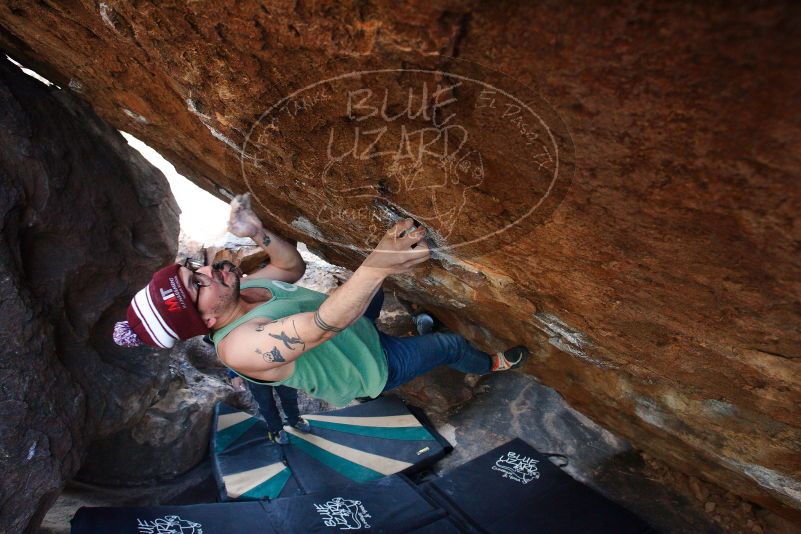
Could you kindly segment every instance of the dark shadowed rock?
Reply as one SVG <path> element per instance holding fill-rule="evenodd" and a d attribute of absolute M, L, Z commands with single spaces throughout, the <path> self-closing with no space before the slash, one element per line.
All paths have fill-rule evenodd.
<path fill-rule="evenodd" d="M 155 401 L 168 378 L 167 354 L 146 349 L 126 350 L 114 346 L 110 336 L 114 322 L 124 317 L 124 310 L 135 289 L 147 282 L 150 272 L 174 256 L 178 232 L 178 211 L 163 175 L 129 147 L 122 137 L 68 92 L 46 87 L 6 61 L 0 61 L 0 230 L 0 471 L 0 531 L 13 533 L 39 521 L 64 484 L 78 470 L 90 441 L 124 426 Z"/>
<path fill-rule="evenodd" d="M 206 372 L 221 371 L 222 373 L 225 367 L 219 359 L 214 348 L 201 337 L 196 337 L 180 343 L 178 348 L 183 354 L 186 361 L 199 370 Z"/>
<path fill-rule="evenodd" d="M 40 2 L 17 0 L 0 4 L 0 41 L 14 56 L 90 102 L 99 115 L 158 149 L 183 174 L 208 191 L 252 192 L 257 213 L 275 230 L 322 252 L 331 261 L 353 270 L 388 222 L 411 213 L 425 221 L 438 253 L 430 265 L 390 283 L 405 298 L 433 310 L 447 325 L 489 350 L 522 343 L 535 349 L 526 371 L 560 392 L 572 406 L 664 462 L 801 520 L 801 309 L 798 296 L 801 277 L 801 160 L 801 4 L 792 1 L 563 3 L 559 2 L 394 1 L 340 2 Z M 446 132 L 470 134 L 464 150 L 453 154 L 422 142 L 425 133 L 442 141 Z M 70 287 L 85 295 L 94 274 L 85 268 Z M 476 234 L 491 236 L 473 248 L 453 248 Z M 113 380 L 102 387 L 124 398 L 127 385 Z M 95 293 L 122 293 L 117 281 Z M 60 260 L 74 270 L 71 247 Z M 527 221 L 500 232 L 499 222 Z M 81 406 L 57 406 L 56 411 L 81 412 Z M 125 404 L 108 403 L 106 409 L 120 412 Z M 453 98 L 443 114 L 432 109 Z M 62 293 L 69 311 L 72 289 Z M 18 193 L 2 191 L 13 205 Z M 462 148 L 458 134 L 448 146 Z M 13 215 L 24 226 L 24 210 Z"/>
<path fill-rule="evenodd" d="M 164 390 L 159 392 L 159 400 L 147 409 L 134 424 L 92 443 L 88 451 L 87 458 L 77 476 L 81 481 L 108 486 L 129 486 L 146 485 L 180 476 L 199 464 L 207 455 L 214 406 L 220 401 L 236 404 L 233 398 L 238 396 L 231 387 L 223 370 L 201 372 L 187 362 L 183 343 L 170 351 L 169 378 Z"/>

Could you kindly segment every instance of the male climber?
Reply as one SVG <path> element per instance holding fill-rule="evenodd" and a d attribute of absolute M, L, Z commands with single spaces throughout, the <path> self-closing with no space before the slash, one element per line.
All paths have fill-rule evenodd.
<path fill-rule="evenodd" d="M 431 257 L 423 227 L 415 228 L 411 218 L 395 224 L 347 281 L 328 296 L 292 284 L 302 277 L 306 266 L 296 247 L 267 229 L 251 209 L 248 195 L 239 196 L 232 201 L 228 230 L 240 237 L 250 237 L 270 254 L 269 265 L 243 278 L 230 262 L 194 269 L 175 264 L 155 272 L 150 283 L 134 297 L 127 311 L 128 322 L 117 323 L 114 335 L 116 343 L 132 347 L 142 343 L 168 349 L 178 340 L 210 333 L 221 362 L 250 382 L 293 387 L 339 407 L 357 398 L 374 397 L 443 364 L 466 373 L 484 374 L 518 367 L 529 352 L 524 346 L 491 355 L 473 348 L 462 336 L 452 333 L 435 333 L 411 337 L 393 337 L 378 331 L 370 318 L 363 315 L 387 277 L 408 272 Z"/>

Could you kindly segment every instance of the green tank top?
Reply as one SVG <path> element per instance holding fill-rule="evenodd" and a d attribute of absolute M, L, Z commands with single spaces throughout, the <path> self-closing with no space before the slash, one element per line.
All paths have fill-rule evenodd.
<path fill-rule="evenodd" d="M 375 326 L 367 317 L 360 317 L 357 321 L 331 339 L 306 352 L 295 361 L 295 371 L 287 378 L 277 382 L 265 382 L 237 373 L 241 377 L 252 382 L 269 385 L 282 385 L 303 390 L 314 397 L 322 399 L 338 407 L 343 406 L 358 397 L 378 397 L 387 382 L 387 362 Z M 255 318 L 266 318 L 275 320 L 298 313 L 316 311 L 326 298 L 325 294 L 281 281 L 265 279 L 245 279 L 241 282 L 241 289 L 256 287 L 270 290 L 273 296 L 270 300 L 256 307 L 235 321 L 212 334 L 212 340 L 216 346 L 233 330 L 244 323 Z"/>

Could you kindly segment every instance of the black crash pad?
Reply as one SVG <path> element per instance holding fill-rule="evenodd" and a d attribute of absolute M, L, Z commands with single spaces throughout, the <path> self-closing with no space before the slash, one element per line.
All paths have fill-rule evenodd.
<path fill-rule="evenodd" d="M 179 506 L 131 507 L 81 507 L 71 521 L 71 534 L 212 534 L 216 533 L 235 534 L 271 534 L 280 532 L 270 527 L 269 517 L 262 503 L 256 502 L 242 502 L 240 503 L 206 504 Z"/>
<path fill-rule="evenodd" d="M 366 483 L 352 484 L 306 495 L 282 498 L 271 501 L 223 503 L 185 506 L 165 506 L 134 508 L 81 508 L 72 521 L 72 534 L 243 534 L 262 533 L 301 534 L 349 531 L 395 534 L 414 532 L 437 534 L 448 534 L 461 532 L 444 510 L 426 499 L 417 487 L 402 476 L 390 476 Z"/>
<path fill-rule="evenodd" d="M 422 489 L 429 497 L 451 513 L 465 531 L 475 531 L 496 534 L 529 532 L 566 534 L 571 533 L 589 534 L 594 533 L 637 534 L 651 531 L 646 523 L 630 512 L 569 476 L 521 439 L 514 440 L 470 461 L 449 472 L 444 476 L 426 483 Z"/>

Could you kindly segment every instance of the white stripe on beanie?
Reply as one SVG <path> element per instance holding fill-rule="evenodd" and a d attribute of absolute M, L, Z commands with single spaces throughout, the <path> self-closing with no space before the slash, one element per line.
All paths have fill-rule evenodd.
<path fill-rule="evenodd" d="M 131 303 L 131 306 L 135 314 L 151 339 L 155 344 L 161 348 L 166 348 L 157 338 L 151 329 L 143 313 L 142 309 L 146 310 L 149 315 L 151 313 L 148 306 L 145 296 L 140 293 L 147 290 L 146 286 L 143 290 L 137 293 Z M 143 307 L 139 305 L 143 303 Z"/>
<path fill-rule="evenodd" d="M 161 348 L 170 348 L 174 345 L 175 341 L 164 328 L 157 311 L 152 308 L 149 299 L 149 294 L 148 290 L 149 286 L 146 286 L 137 293 L 133 300 L 133 309 L 147 331 L 153 341 Z"/>
<path fill-rule="evenodd" d="M 178 335 L 169 327 L 161 314 L 153 301 L 152 294 L 149 290 L 145 294 L 147 298 L 147 301 L 151 309 L 154 313 L 160 324 L 167 334 L 175 340 L 179 339 Z M 173 341 L 170 346 L 175 343 Z M 149 288 L 150 284 L 146 287 Z"/>

